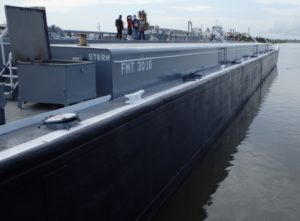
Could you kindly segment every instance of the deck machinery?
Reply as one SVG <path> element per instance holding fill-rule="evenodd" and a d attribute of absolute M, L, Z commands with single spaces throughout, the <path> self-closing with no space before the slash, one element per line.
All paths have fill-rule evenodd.
<path fill-rule="evenodd" d="M 6 6 L 5 8 L 7 19 L 7 23 L 10 36 L 11 48 L 14 61 L 17 62 L 19 83 L 19 103 L 30 101 L 41 103 L 61 104 L 66 106 L 70 104 L 94 98 L 96 97 L 95 76 L 95 62 L 64 60 L 58 60 L 52 59 L 49 42 L 45 10 L 38 8 L 25 8 Z"/>

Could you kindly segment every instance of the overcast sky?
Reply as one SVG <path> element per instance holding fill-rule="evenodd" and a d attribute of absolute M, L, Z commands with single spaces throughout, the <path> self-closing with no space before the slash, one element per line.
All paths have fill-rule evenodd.
<path fill-rule="evenodd" d="M 0 5 L 0 23 L 5 22 L 4 5 L 27 6 L 45 6 L 47 13 L 47 21 L 49 26 L 54 24 L 64 29 L 90 30 L 96 31 L 99 23 L 102 31 L 115 31 L 114 22 L 120 13 L 125 17 L 130 14 L 136 14 L 139 10 L 143 9 L 147 12 L 149 21 L 151 25 L 158 25 L 161 27 L 187 30 L 187 24 L 188 20 L 192 21 L 194 27 L 210 28 L 217 23 L 223 27 L 227 31 L 232 28 L 240 32 L 248 32 L 248 27 L 252 36 L 261 36 L 275 38 L 295 38 L 300 39 L 300 0 L 1 0 Z"/>

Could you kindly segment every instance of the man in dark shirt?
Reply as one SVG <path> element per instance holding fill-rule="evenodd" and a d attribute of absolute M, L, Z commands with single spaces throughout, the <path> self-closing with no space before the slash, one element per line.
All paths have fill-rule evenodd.
<path fill-rule="evenodd" d="M 122 14 L 121 16 L 120 14 L 118 19 L 116 19 L 115 23 L 117 30 L 117 39 L 121 40 L 122 38 L 122 32 L 124 28 L 122 18 Z"/>

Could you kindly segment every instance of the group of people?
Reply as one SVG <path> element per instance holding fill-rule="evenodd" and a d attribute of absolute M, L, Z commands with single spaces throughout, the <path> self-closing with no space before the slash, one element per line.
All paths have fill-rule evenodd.
<path fill-rule="evenodd" d="M 127 18 L 127 35 L 128 39 L 139 40 L 145 40 L 145 32 L 148 28 L 149 24 L 147 20 L 147 15 L 144 10 L 138 12 L 138 19 L 135 14 L 134 16 L 128 15 Z M 117 39 L 121 40 L 122 38 L 123 29 L 124 30 L 125 30 L 123 21 L 122 20 L 122 15 L 119 15 L 119 18 L 115 20 L 115 25 L 117 29 Z"/>

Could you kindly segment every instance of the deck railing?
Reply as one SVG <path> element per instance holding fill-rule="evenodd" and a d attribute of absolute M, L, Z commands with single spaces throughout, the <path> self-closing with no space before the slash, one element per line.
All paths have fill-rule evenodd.
<path fill-rule="evenodd" d="M 6 34 L 8 33 L 8 28 L 7 28 L 1 33 L 0 38 L 0 42 L 1 50 L 2 60 L 3 66 L 6 66 L 5 52 L 4 49 L 4 43 L 3 39 Z"/>

